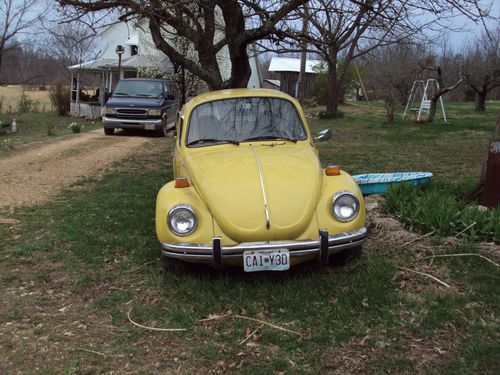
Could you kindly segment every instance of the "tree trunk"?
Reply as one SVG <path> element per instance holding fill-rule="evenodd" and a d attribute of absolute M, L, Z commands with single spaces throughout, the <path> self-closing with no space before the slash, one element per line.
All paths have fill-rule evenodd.
<path fill-rule="evenodd" d="M 475 111 L 478 112 L 482 112 L 486 111 L 485 103 L 486 101 L 487 92 L 483 91 L 479 92 L 476 92 L 475 103 Z"/>
<path fill-rule="evenodd" d="M 326 112 L 330 114 L 335 115 L 338 109 L 340 85 L 339 85 L 337 73 L 337 64 L 336 53 L 331 52 L 329 57 L 328 66 L 328 91 Z"/>
<path fill-rule="evenodd" d="M 228 84 L 228 88 L 246 88 L 251 75 L 251 68 L 247 48 L 247 44 L 243 45 L 239 45 L 238 47 L 230 49 L 231 71 L 231 78 Z"/>
<path fill-rule="evenodd" d="M 432 97 L 430 103 L 430 107 L 427 119 L 428 122 L 431 123 L 433 122 L 436 114 L 437 104 L 439 97 Z"/>
<path fill-rule="evenodd" d="M 385 99 L 386 113 L 386 122 L 389 124 L 393 122 L 394 118 L 394 109 L 395 103 L 393 98 L 387 98 Z"/>

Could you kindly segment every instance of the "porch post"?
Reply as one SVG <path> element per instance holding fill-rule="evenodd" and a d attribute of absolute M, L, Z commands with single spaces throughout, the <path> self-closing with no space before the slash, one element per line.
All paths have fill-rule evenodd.
<path fill-rule="evenodd" d="M 76 96 L 76 102 L 78 105 L 78 115 L 79 117 L 81 113 L 80 112 L 80 72 L 78 72 L 77 75 L 77 79 Z"/>
<path fill-rule="evenodd" d="M 73 72 L 71 69 L 70 74 L 70 88 L 69 92 L 70 100 L 70 106 L 69 115 L 71 116 L 73 115 L 72 110 L 72 102 L 73 84 Z"/>
<path fill-rule="evenodd" d="M 104 99 L 105 83 L 105 74 L 106 73 L 102 72 L 100 74 L 100 83 L 99 98 L 99 102 L 101 106 L 104 104 Z"/>

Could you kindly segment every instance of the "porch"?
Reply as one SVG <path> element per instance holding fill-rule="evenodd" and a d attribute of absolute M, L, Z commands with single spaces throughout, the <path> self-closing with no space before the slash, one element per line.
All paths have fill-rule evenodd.
<path fill-rule="evenodd" d="M 68 67 L 71 73 L 70 116 L 83 117 L 90 119 L 97 119 L 101 117 L 101 109 L 108 99 L 109 95 L 114 89 L 119 80 L 125 78 L 140 78 L 140 72 L 142 68 L 155 67 L 159 66 L 167 70 L 171 64 L 168 63 L 168 59 L 164 59 L 160 64 L 153 63 L 145 56 L 136 55 L 122 61 L 120 71 L 118 65 L 118 59 L 109 59 L 103 58 Z"/>

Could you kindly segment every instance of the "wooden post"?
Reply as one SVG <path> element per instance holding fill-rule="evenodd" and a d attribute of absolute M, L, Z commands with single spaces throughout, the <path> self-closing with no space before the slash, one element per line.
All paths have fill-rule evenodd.
<path fill-rule="evenodd" d="M 486 163 L 486 167 L 484 181 L 483 205 L 487 207 L 500 207 L 500 115 L 497 121 L 496 128 L 489 145 L 488 157 Z"/>
<path fill-rule="evenodd" d="M 296 93 L 300 103 L 304 105 L 305 91 L 306 87 L 305 85 L 306 71 L 307 49 L 308 45 L 306 41 L 302 41 L 302 46 L 300 66 L 298 85 L 298 92 Z M 302 33 L 303 35 L 307 34 L 307 26 L 309 15 L 308 3 L 306 2 L 304 5 L 304 9 L 303 24 Z"/>
<path fill-rule="evenodd" d="M 73 71 L 71 70 L 70 90 L 70 109 L 69 113 L 71 117 L 73 114 L 72 108 L 73 102 Z"/>
<path fill-rule="evenodd" d="M 76 98 L 76 102 L 78 110 L 78 112 L 77 116 L 79 116 L 81 115 L 80 110 L 81 110 L 80 107 L 80 72 L 77 73 Z"/>

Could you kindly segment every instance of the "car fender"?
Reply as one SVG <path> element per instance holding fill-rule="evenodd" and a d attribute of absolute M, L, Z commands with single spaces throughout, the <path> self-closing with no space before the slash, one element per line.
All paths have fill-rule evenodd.
<path fill-rule="evenodd" d="M 175 188 L 175 181 L 171 181 L 163 186 L 157 194 L 155 224 L 157 237 L 160 242 L 168 242 L 172 243 L 179 242 L 186 242 L 204 244 L 210 244 L 214 233 L 212 216 L 196 190 L 192 185 L 184 188 Z M 167 216 L 170 210 L 175 206 L 180 204 L 186 204 L 192 207 L 195 213 L 197 220 L 196 230 L 192 234 L 185 236 L 176 236 L 169 228 L 167 222 Z"/>
<path fill-rule="evenodd" d="M 328 230 L 329 234 L 335 234 L 343 232 L 348 232 L 357 230 L 364 226 L 366 217 L 365 212 L 365 207 L 362 194 L 357 183 L 348 173 L 341 171 L 340 175 L 331 176 L 323 175 L 321 194 L 317 207 L 316 212 L 319 229 L 324 229 Z M 331 209 L 333 197 L 336 193 L 344 190 L 355 194 L 358 199 L 360 206 L 359 212 L 355 219 L 349 222 L 342 222 L 336 219 L 332 213 Z"/>

